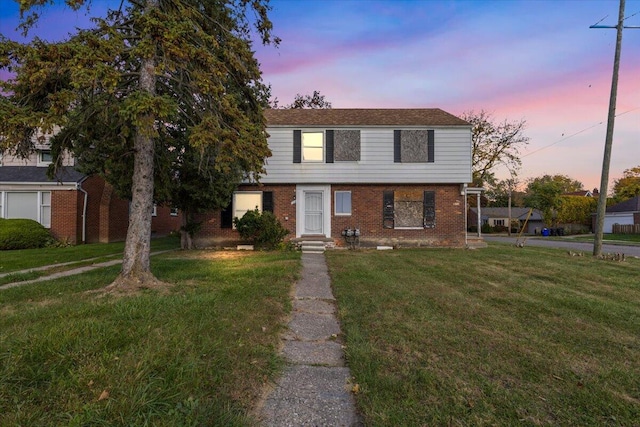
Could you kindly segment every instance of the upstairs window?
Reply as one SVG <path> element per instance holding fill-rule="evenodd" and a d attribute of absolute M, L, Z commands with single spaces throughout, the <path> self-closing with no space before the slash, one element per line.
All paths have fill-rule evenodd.
<path fill-rule="evenodd" d="M 302 162 L 323 162 L 324 158 L 324 136 L 323 132 L 302 132 Z"/>
<path fill-rule="evenodd" d="M 42 150 L 38 152 L 37 166 L 47 166 L 51 164 L 53 160 L 52 154 L 50 150 Z"/>
<path fill-rule="evenodd" d="M 394 163 L 433 163 L 435 160 L 435 139 L 434 130 L 394 130 Z"/>

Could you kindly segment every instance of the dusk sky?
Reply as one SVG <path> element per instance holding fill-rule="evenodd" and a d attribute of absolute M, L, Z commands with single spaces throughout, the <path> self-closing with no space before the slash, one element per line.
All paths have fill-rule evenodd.
<path fill-rule="evenodd" d="M 526 119 L 530 143 L 521 153 L 523 164 L 519 176 L 521 180 L 546 174 L 564 174 L 582 182 L 587 190 L 599 187 L 605 138 L 616 35 L 615 29 L 589 29 L 591 24 L 616 25 L 619 3 L 615 0 L 442 1 L 294 0 L 271 0 L 274 33 L 283 40 L 279 48 L 255 46 L 265 82 L 270 84 L 281 105 L 290 103 L 297 93 L 309 94 L 318 89 L 337 108 L 406 108 L 437 107 L 457 115 L 470 110 L 487 110 L 497 121 Z M 640 29 L 625 29 L 623 39 L 610 182 L 621 177 L 624 170 L 640 165 Z M 48 39 L 60 39 L 86 21 L 85 15 L 60 8 L 46 13 L 33 33 Z M 13 0 L 0 0 L 0 30 L 4 36 L 17 39 L 18 8 Z M 625 26 L 640 26 L 640 0 L 626 0 Z M 92 13 L 99 14 L 106 6 L 117 7 L 120 1 L 93 0 Z M 509 177 L 505 167 L 495 170 L 500 178 Z"/>

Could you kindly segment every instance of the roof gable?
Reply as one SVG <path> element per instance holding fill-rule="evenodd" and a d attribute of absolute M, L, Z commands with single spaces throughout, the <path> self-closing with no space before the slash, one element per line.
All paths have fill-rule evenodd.
<path fill-rule="evenodd" d="M 469 123 L 449 113 L 437 108 L 430 108 L 426 109 L 268 109 L 264 111 L 268 126 L 471 126 Z"/>

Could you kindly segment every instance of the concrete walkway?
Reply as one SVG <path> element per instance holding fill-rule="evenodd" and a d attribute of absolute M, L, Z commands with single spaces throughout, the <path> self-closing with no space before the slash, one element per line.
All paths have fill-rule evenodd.
<path fill-rule="evenodd" d="M 56 279 L 62 277 L 72 276 L 96 269 L 121 264 L 123 260 L 121 254 L 118 259 L 101 262 L 57 272 L 34 279 L 9 283 L 0 286 L 0 290 L 2 290 L 29 284 Z M 0 277 L 7 276 L 13 274 L 21 274 L 39 271 L 45 271 L 54 268 L 67 266 L 93 260 L 94 258 L 89 259 L 65 263 L 56 264 L 18 271 L 3 273 Z M 153 256 L 171 251 L 174 249 L 151 252 L 149 256 Z"/>
<path fill-rule="evenodd" d="M 295 286 L 292 315 L 286 332 L 283 337 L 284 345 L 282 353 L 289 363 L 281 377 L 267 395 L 259 411 L 259 415 L 263 425 L 270 427 L 299 426 L 362 426 L 355 409 L 355 404 L 351 391 L 352 386 L 349 368 L 345 366 L 344 355 L 340 341 L 340 327 L 335 314 L 336 309 L 324 254 L 302 254 L 302 276 Z"/>

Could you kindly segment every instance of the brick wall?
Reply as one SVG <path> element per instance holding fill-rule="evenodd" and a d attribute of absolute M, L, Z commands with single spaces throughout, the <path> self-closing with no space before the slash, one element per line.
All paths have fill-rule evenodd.
<path fill-rule="evenodd" d="M 388 245 L 405 246 L 441 246 L 462 247 L 465 243 L 464 218 L 464 197 L 460 195 L 460 185 L 332 185 L 332 220 L 331 224 L 332 236 L 338 245 L 344 245 L 344 239 L 340 233 L 346 228 L 359 228 L 361 233 L 360 242 L 362 246 Z M 435 191 L 435 228 L 419 229 L 388 229 L 383 227 L 383 191 Z M 333 195 L 334 191 L 352 191 L 352 216 L 333 216 L 335 199 Z"/>
<path fill-rule="evenodd" d="M 129 202 L 118 197 L 112 186 L 105 182 L 101 177 L 89 177 L 82 185 L 89 194 L 88 225 L 88 242 L 112 242 L 125 240 L 128 226 L 129 214 Z M 180 215 L 171 216 L 170 207 L 158 206 L 156 211 L 157 215 L 152 218 L 151 232 L 153 237 L 165 236 L 174 231 L 180 230 Z"/>
<path fill-rule="evenodd" d="M 442 246 L 461 247 L 465 245 L 464 214 L 464 197 L 460 195 L 460 185 L 344 185 L 331 186 L 331 236 L 339 246 L 345 244 L 341 232 L 346 228 L 359 228 L 361 232 L 361 245 L 366 246 L 385 245 L 408 246 Z M 436 223 L 435 228 L 404 230 L 383 228 L 383 191 L 435 191 Z M 296 222 L 296 205 L 293 204 L 296 185 L 266 185 L 259 187 L 243 186 L 240 191 L 273 191 L 274 213 L 280 221 L 290 232 L 286 239 L 295 238 Z M 200 215 L 197 220 L 202 221 L 201 231 L 195 236 L 195 244 L 201 247 L 234 245 L 240 242 L 238 234 L 235 230 L 220 227 L 220 211 Z M 352 191 L 352 214 L 348 216 L 334 216 L 334 191 Z"/>
<path fill-rule="evenodd" d="M 59 191 L 51 191 L 51 232 L 56 239 L 73 244 L 81 243 L 82 239 L 82 216 L 83 195 L 80 191 L 74 190 L 61 190 Z"/>
<path fill-rule="evenodd" d="M 151 227 L 152 237 L 157 237 L 166 236 L 175 231 L 179 231 L 181 224 L 180 212 L 175 216 L 171 216 L 171 208 L 164 206 L 158 206 L 156 210 L 157 214 L 156 216 L 152 217 L 152 225 Z"/>
<path fill-rule="evenodd" d="M 295 217 L 296 209 L 296 205 L 291 203 L 295 200 L 295 185 L 267 185 L 263 186 L 241 186 L 238 191 L 273 191 L 274 214 L 289 233 L 286 239 L 295 238 L 296 222 Z M 231 228 L 221 228 L 221 216 L 220 211 L 214 211 L 199 215 L 195 219 L 202 222 L 200 231 L 194 237 L 194 243 L 199 247 L 209 247 L 230 246 L 242 243 L 237 231 Z"/>

